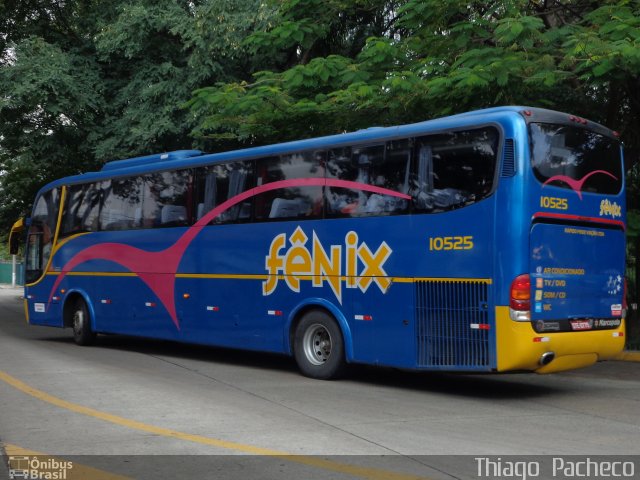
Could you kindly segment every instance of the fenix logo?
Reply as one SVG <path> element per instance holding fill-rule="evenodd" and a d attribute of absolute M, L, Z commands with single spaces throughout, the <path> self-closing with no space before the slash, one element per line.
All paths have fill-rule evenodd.
<path fill-rule="evenodd" d="M 392 249 L 383 240 L 374 253 L 365 242 L 361 242 L 356 231 L 349 231 L 345 236 L 344 245 L 330 245 L 327 251 L 313 230 L 311 240 L 299 225 L 289 237 L 284 233 L 278 235 L 272 240 L 268 254 L 265 259 L 265 267 L 269 276 L 262 284 L 264 296 L 272 294 L 282 279 L 293 292 L 299 292 L 301 281 L 310 280 L 313 287 L 322 287 L 325 282 L 330 286 L 338 301 L 342 304 L 342 296 L 343 280 L 346 288 L 359 288 L 364 294 L 373 283 L 384 293 L 389 288 L 391 281 L 384 269 L 384 265 L 392 253 Z"/>
<path fill-rule="evenodd" d="M 614 218 L 618 218 L 622 216 L 622 207 L 615 202 L 612 203 L 606 199 L 601 201 L 600 206 L 600 211 L 599 216 L 610 216 Z"/>

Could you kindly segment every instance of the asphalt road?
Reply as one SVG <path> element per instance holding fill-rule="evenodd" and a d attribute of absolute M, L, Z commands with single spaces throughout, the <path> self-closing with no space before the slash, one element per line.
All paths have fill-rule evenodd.
<path fill-rule="evenodd" d="M 6 450 L 5 463 L 11 457 L 41 454 L 41 459 L 71 459 L 74 468 L 64 472 L 67 478 L 415 478 L 481 478 L 477 457 L 505 462 L 522 457 L 550 462 L 557 456 L 640 455 L 640 363 L 606 362 L 578 371 L 546 376 L 527 374 L 502 376 L 417 373 L 354 366 L 344 380 L 326 382 L 302 378 L 291 359 L 285 357 L 117 336 L 101 336 L 96 347 L 76 347 L 69 331 L 26 325 L 19 290 L 0 289 L 0 439 Z M 627 457 L 635 462 L 635 474 L 640 478 L 640 457 Z"/>

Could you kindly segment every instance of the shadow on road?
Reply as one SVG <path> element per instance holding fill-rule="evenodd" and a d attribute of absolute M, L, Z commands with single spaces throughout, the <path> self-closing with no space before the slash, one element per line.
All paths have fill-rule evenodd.
<path fill-rule="evenodd" d="M 513 399 L 543 397 L 561 391 L 557 387 L 557 381 L 552 385 L 546 384 L 541 377 L 534 374 L 481 374 L 407 371 L 384 367 L 376 367 L 361 365 L 351 365 L 347 372 L 340 381 L 381 386 L 475 398 L 494 399 Z M 241 350 L 193 344 L 185 344 L 172 341 L 115 335 L 100 335 L 94 347 L 87 347 L 132 352 L 167 359 L 201 361 L 255 369 L 284 372 L 299 375 L 293 358 L 279 354 Z M 73 348 L 85 348 L 75 346 L 72 339 L 68 336 L 38 337 L 38 340 L 66 344 Z"/>

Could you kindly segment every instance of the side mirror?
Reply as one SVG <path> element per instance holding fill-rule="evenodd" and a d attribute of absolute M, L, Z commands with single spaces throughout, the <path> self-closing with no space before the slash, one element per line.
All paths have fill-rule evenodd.
<path fill-rule="evenodd" d="M 19 219 L 12 227 L 9 237 L 9 253 L 12 255 L 17 255 L 23 242 L 23 236 L 22 234 L 24 230 L 26 225 L 30 223 L 30 219 Z"/>

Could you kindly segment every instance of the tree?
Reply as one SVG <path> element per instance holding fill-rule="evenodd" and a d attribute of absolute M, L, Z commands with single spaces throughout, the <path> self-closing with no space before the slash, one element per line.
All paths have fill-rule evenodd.
<path fill-rule="evenodd" d="M 253 57 L 253 76 L 234 82 L 219 82 L 214 86 L 197 90 L 190 103 L 191 111 L 203 119 L 194 131 L 194 135 L 202 140 L 203 146 L 216 149 L 342 131 L 357 122 L 358 110 L 334 108 L 332 94 L 347 88 L 370 88 L 365 83 L 384 77 L 386 67 L 373 72 L 359 68 L 354 60 L 365 48 L 368 39 L 386 35 L 392 27 L 395 3 L 384 0 L 360 0 L 356 1 L 336 0 L 293 0 L 262 5 L 262 10 L 271 10 L 277 5 L 273 24 L 267 24 L 267 28 L 250 35 L 243 43 Z"/>
<path fill-rule="evenodd" d="M 240 46 L 242 39 L 257 25 L 264 20 L 255 13 L 259 2 L 255 0 L 233 0 L 190 2 L 164 0 L 156 1 L 123 2 L 117 9 L 117 15 L 102 27 L 96 38 L 96 56 L 102 67 L 110 102 L 107 118 L 95 141 L 96 156 L 103 159 L 118 158 L 155 151 L 164 151 L 192 147 L 188 132 L 194 125 L 194 117 L 182 106 L 190 97 L 193 90 L 212 81 L 232 81 L 243 77 L 247 61 L 246 56 Z"/>
<path fill-rule="evenodd" d="M 95 0 L 67 0 L 60 2 L 6 0 L 0 4 L 0 179 L 0 226 L 4 235 L 16 217 L 27 213 L 38 189 L 51 180 L 67 175 L 98 168 L 104 161 L 147 153 L 193 147 L 189 132 L 199 119 L 181 106 L 190 99 L 192 90 L 219 81 L 230 81 L 243 78 L 248 67 L 248 56 L 241 47 L 241 42 L 254 28 L 264 28 L 269 10 L 258 11 L 259 0 L 145 0 L 102 2 Z"/>
<path fill-rule="evenodd" d="M 216 142 L 257 143 L 351 130 L 371 126 L 372 120 L 381 125 L 405 123 L 492 105 L 519 104 L 555 108 L 597 120 L 621 131 L 625 140 L 635 146 L 639 140 L 632 133 L 640 126 L 639 75 L 640 4 L 626 0 L 595 2 L 584 0 L 513 0 L 501 2 L 484 2 L 420 0 L 390 1 L 361 0 L 357 2 L 308 0 L 287 0 L 279 3 L 276 23 L 246 39 L 245 44 L 259 53 L 271 48 L 269 70 L 255 70 L 251 81 L 222 82 L 196 91 L 189 106 L 202 120 L 193 133 L 215 147 Z M 364 12 L 377 20 L 365 41 L 356 26 Z"/>

